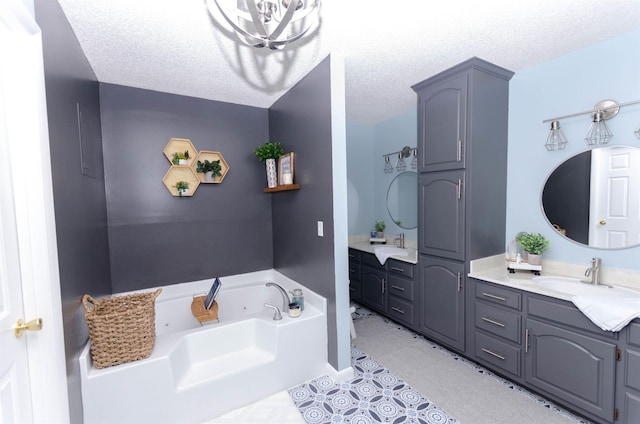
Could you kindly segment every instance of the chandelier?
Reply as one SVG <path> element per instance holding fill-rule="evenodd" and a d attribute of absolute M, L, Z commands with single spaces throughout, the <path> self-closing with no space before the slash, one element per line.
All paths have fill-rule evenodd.
<path fill-rule="evenodd" d="M 239 38 L 245 43 L 257 48 L 267 47 L 274 50 L 281 49 L 286 45 L 299 39 L 304 36 L 318 19 L 318 13 L 320 5 L 320 0 L 213 0 L 226 21 L 236 32 Z M 211 9 L 209 0 L 207 6 Z"/>

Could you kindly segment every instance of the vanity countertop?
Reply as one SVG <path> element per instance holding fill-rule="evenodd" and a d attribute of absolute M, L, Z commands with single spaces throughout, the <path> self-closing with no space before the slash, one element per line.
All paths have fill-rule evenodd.
<path fill-rule="evenodd" d="M 393 244 L 378 244 L 372 245 L 368 242 L 360 241 L 353 241 L 349 240 L 348 247 L 354 249 L 373 254 L 375 253 L 374 251 L 375 247 L 386 246 L 393 247 Z M 409 263 L 414 264 L 418 264 L 417 257 L 417 249 L 410 247 L 406 247 L 407 252 L 408 250 L 408 255 L 402 256 L 394 255 L 390 257 L 392 259 Z"/>
<path fill-rule="evenodd" d="M 517 271 L 511 274 L 507 269 L 507 264 L 502 254 L 490 257 L 471 261 L 471 272 L 467 275 L 477 279 L 517 289 L 565 300 L 571 301 L 571 295 L 543 287 L 532 281 L 534 274 L 528 271 Z M 640 280 L 636 271 L 610 270 L 608 274 L 603 273 L 603 283 L 626 288 L 640 292 Z M 550 261 L 543 264 L 541 275 L 575 278 L 581 278 L 587 266 L 571 264 L 562 264 Z"/>

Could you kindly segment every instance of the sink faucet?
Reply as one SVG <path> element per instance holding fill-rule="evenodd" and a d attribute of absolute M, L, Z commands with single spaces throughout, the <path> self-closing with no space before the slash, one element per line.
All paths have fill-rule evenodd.
<path fill-rule="evenodd" d="M 582 280 L 582 282 L 595 285 L 601 285 L 600 278 L 601 262 L 601 258 L 592 258 L 592 265 L 585 272 L 585 276 L 591 276 L 591 280 Z"/>
<path fill-rule="evenodd" d="M 405 237 L 404 233 L 399 233 L 398 237 L 393 239 L 393 241 L 394 245 L 396 241 L 399 241 L 399 248 L 405 248 Z"/>
<path fill-rule="evenodd" d="M 269 282 L 265 284 L 268 287 L 275 287 L 281 292 L 283 299 L 283 305 L 282 312 L 288 312 L 288 306 L 290 302 L 290 299 L 287 293 L 281 286 L 277 284 L 272 282 Z"/>

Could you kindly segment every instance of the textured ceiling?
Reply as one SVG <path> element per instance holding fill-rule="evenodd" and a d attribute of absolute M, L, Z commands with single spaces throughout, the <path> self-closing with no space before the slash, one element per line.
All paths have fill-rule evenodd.
<path fill-rule="evenodd" d="M 348 120 L 375 123 L 414 109 L 417 100 L 410 86 L 472 56 L 479 57 L 516 72 L 594 43 L 640 27 L 640 0 L 449 0 L 445 1 L 405 0 L 401 2 L 376 0 L 323 0 L 320 25 L 314 34 L 279 52 L 240 45 L 232 32 L 209 13 L 204 0 L 59 0 L 99 81 L 226 102 L 267 108 L 329 53 L 338 53 L 344 56 Z"/>

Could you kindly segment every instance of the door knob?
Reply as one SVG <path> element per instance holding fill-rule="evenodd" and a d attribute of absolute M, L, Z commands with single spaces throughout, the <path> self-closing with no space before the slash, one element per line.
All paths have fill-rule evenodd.
<path fill-rule="evenodd" d="M 32 331 L 38 331 L 42 329 L 43 323 L 42 318 L 37 318 L 25 323 L 22 319 L 18 319 L 14 326 L 14 333 L 17 338 L 20 338 L 25 330 Z"/>
<path fill-rule="evenodd" d="M 606 225 L 606 221 L 604 220 L 600 220 L 599 223 L 601 225 Z"/>

